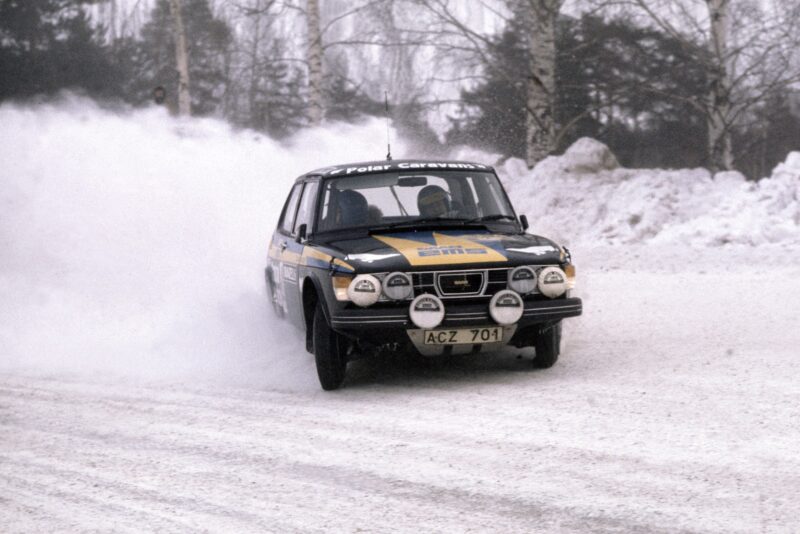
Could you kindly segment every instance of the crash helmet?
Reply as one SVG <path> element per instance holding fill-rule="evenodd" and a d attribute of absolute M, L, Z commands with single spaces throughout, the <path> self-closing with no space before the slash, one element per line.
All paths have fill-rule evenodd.
<path fill-rule="evenodd" d="M 449 195 L 442 187 L 435 185 L 429 185 L 420 190 L 417 201 L 419 212 L 422 217 L 434 217 L 443 216 L 451 210 L 451 204 Z"/>
<path fill-rule="evenodd" d="M 356 191 L 350 190 L 339 191 L 337 202 L 339 207 L 338 223 L 344 226 L 359 226 L 367 224 L 368 220 L 368 203 L 364 195 Z"/>

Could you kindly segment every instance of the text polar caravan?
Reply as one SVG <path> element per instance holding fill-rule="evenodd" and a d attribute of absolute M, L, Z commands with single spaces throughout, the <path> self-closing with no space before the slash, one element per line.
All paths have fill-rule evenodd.
<path fill-rule="evenodd" d="M 437 162 L 401 162 L 378 165 L 371 165 L 359 167 L 342 167 L 331 170 L 326 173 L 327 176 L 358 174 L 373 172 L 383 172 L 395 170 L 436 169 L 441 169 L 488 170 L 490 167 L 481 164 L 465 163 Z"/>

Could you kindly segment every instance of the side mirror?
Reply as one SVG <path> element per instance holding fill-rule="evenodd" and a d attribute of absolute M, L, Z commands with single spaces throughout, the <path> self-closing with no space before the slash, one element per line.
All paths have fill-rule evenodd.
<path fill-rule="evenodd" d="M 522 214 L 524 215 L 520 215 L 519 219 L 522 226 L 522 230 L 525 231 L 529 228 L 529 223 L 526 215 Z"/>
<path fill-rule="evenodd" d="M 307 223 L 306 225 L 305 223 L 300 225 L 297 231 L 296 241 L 297 243 L 301 243 L 306 237 L 307 233 Z"/>

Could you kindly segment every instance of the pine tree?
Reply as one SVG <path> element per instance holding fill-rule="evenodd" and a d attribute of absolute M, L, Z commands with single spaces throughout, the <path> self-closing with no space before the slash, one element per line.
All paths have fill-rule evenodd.
<path fill-rule="evenodd" d="M 228 81 L 226 74 L 225 61 L 228 48 L 231 42 L 231 31 L 227 24 L 213 15 L 207 0 L 184 0 L 182 4 L 183 22 L 186 32 L 189 61 L 189 76 L 192 86 L 192 112 L 200 116 L 219 112 Z M 127 96 L 132 102 L 144 102 L 149 100 L 153 87 L 164 86 L 171 98 L 176 98 L 179 81 L 175 58 L 174 23 L 170 10 L 169 0 L 158 0 L 152 11 L 150 20 L 143 26 L 140 39 L 126 41 L 119 46 L 120 55 L 127 56 L 127 66 L 130 70 L 130 84 Z"/>
<path fill-rule="evenodd" d="M 95 96 L 113 96 L 119 93 L 119 72 L 103 43 L 101 29 L 94 27 L 84 7 L 94 2 L 90 0 L 3 0 L 0 4 L 0 100 L 11 98 L 53 93 L 62 89 L 78 89 Z"/>
<path fill-rule="evenodd" d="M 705 123 L 689 105 L 681 101 L 704 92 L 704 79 L 700 67 L 684 54 L 680 43 L 656 30 L 640 28 L 622 19 L 607 21 L 597 17 L 585 16 L 579 19 L 561 17 L 558 26 L 556 85 L 558 95 L 555 108 L 557 150 L 562 150 L 582 135 L 595 137 L 608 144 L 624 164 L 671 166 L 700 165 L 704 160 Z M 525 106 L 526 86 L 522 76 L 527 59 L 523 30 L 516 19 L 493 42 L 486 79 L 483 83 L 462 92 L 462 108 L 459 114 L 451 119 L 454 128 L 448 133 L 448 142 L 478 145 L 510 156 L 524 158 L 526 154 L 525 117 L 519 110 Z"/>

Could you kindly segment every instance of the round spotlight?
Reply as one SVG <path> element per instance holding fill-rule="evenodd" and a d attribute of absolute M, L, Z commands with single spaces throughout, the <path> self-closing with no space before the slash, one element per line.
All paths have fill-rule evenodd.
<path fill-rule="evenodd" d="M 490 302 L 489 309 L 491 317 L 499 324 L 504 325 L 509 325 L 515 323 L 522 317 L 524 306 L 521 296 L 514 291 L 506 289 L 500 291 L 493 296 Z"/>
<path fill-rule="evenodd" d="M 394 300 L 404 300 L 411 296 L 413 288 L 412 278 L 407 274 L 399 272 L 393 272 L 386 276 L 383 281 L 383 291 L 387 298 Z"/>
<path fill-rule="evenodd" d="M 423 294 L 416 297 L 410 304 L 410 317 L 412 321 L 418 328 L 427 329 L 431 329 L 436 327 L 442 322 L 445 312 L 444 305 L 440 299 L 436 296 L 431 294 Z"/>
<path fill-rule="evenodd" d="M 348 286 L 347 295 L 352 302 L 361 307 L 367 307 L 376 303 L 380 297 L 381 289 L 381 283 L 375 276 L 367 274 L 363 274 L 355 277 Z"/>
<path fill-rule="evenodd" d="M 550 298 L 555 298 L 564 294 L 567 288 L 567 278 L 565 272 L 558 267 L 553 266 L 542 269 L 538 274 L 538 287 L 540 292 L 544 295 Z"/>
<path fill-rule="evenodd" d="M 537 278 L 536 273 L 533 268 L 526 266 L 519 266 L 510 271 L 508 278 L 508 287 L 512 290 L 523 295 L 532 292 L 536 287 Z"/>

